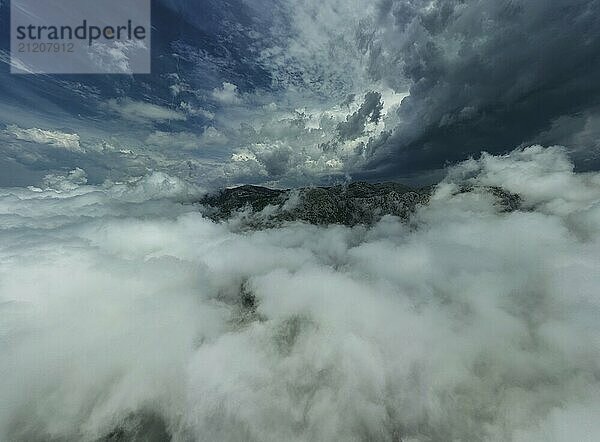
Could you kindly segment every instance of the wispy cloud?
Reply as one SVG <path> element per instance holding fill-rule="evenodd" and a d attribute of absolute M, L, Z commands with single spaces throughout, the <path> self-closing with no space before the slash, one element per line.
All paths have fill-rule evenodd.
<path fill-rule="evenodd" d="M 146 143 L 155 146 L 165 148 L 190 150 L 191 149 L 201 149 L 202 147 L 217 146 L 223 146 L 227 141 L 226 136 L 211 126 L 204 129 L 201 134 L 197 134 L 189 132 L 172 132 L 156 131 L 150 134 L 146 139 Z"/>
<path fill-rule="evenodd" d="M 136 122 L 142 123 L 149 122 L 163 122 L 171 120 L 178 121 L 183 121 L 187 119 L 185 113 L 175 109 L 147 102 L 124 99 L 119 100 L 115 99 L 111 99 L 106 102 L 107 109 L 126 119 Z"/>
<path fill-rule="evenodd" d="M 80 144 L 80 138 L 78 134 L 61 132 L 62 131 L 39 129 L 41 128 L 22 128 L 16 125 L 8 125 L 4 132 L 4 134 L 19 140 L 40 144 L 45 144 L 54 147 L 74 151 L 81 151 L 83 150 Z"/>

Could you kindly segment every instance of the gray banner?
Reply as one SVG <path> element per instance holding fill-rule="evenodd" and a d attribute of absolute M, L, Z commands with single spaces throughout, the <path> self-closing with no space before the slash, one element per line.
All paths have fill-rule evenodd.
<path fill-rule="evenodd" d="M 11 0 L 11 72 L 17 74 L 33 74 L 37 73 L 50 74 L 119 74 L 150 73 L 150 47 L 151 35 L 150 0 Z"/>

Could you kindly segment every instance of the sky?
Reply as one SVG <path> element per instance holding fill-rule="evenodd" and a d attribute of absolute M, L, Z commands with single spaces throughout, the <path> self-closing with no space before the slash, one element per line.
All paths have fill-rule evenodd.
<path fill-rule="evenodd" d="M 444 167 L 484 152 L 504 153 L 533 144 L 565 146 L 578 171 L 600 169 L 600 0 L 471 0 L 234 0 L 230 1 L 152 0 L 152 74 L 143 75 L 11 75 L 8 34 L 3 31 L 0 42 L 0 187 L 38 185 L 46 175 L 83 169 L 90 184 L 122 181 L 161 171 L 209 189 L 246 183 L 285 187 L 338 183 L 353 180 L 397 180 L 417 185 L 440 181 Z M 0 28 L 9 29 L 9 1 L 0 2 Z"/>

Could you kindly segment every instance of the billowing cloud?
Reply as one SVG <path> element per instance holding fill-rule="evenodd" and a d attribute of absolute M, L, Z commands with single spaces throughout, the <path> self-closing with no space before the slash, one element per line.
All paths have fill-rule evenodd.
<path fill-rule="evenodd" d="M 291 96 L 290 91 L 303 91 L 302 101 L 319 95 L 321 105 L 330 106 L 344 94 L 358 94 L 390 88 L 406 97 L 397 111 L 398 116 L 385 127 L 391 136 L 373 140 L 364 152 L 370 162 L 353 161 L 348 164 L 355 175 L 377 179 L 426 173 L 484 150 L 500 152 L 531 142 L 564 143 L 572 152 L 579 167 L 597 168 L 597 149 L 594 140 L 585 135 L 568 137 L 551 130 L 551 125 L 587 115 L 599 105 L 600 92 L 594 80 L 600 71 L 600 60 L 598 56 L 600 4 L 597 0 L 527 1 L 384 0 L 377 2 L 332 0 L 297 2 L 281 0 L 281 10 L 289 14 L 289 20 L 280 20 L 274 30 L 273 47 L 262 52 L 277 82 L 284 85 L 282 95 Z"/>
<path fill-rule="evenodd" d="M 388 216 L 372 227 L 312 226 L 295 222 L 266 231 L 236 232 L 235 222 L 216 224 L 204 218 L 192 202 L 199 191 L 175 178 L 157 172 L 133 182 L 90 186 L 78 170 L 60 180 L 56 175 L 35 189 L 0 189 L 0 392 L 0 438 L 13 441 L 61 439 L 93 440 L 112 434 L 213 441 L 408 440 L 417 442 L 454 440 L 593 441 L 599 439 L 600 399 L 600 307 L 597 290 L 600 283 L 600 174 L 575 172 L 563 149 L 534 146 L 503 156 L 488 155 L 457 165 L 437 188 L 429 205 L 420 209 L 408 225 Z M 497 203 L 493 187 L 520 194 L 521 209 L 506 213 Z"/>
<path fill-rule="evenodd" d="M 566 118 L 599 104 L 600 90 L 594 80 L 600 72 L 600 60 L 597 49 L 600 42 L 600 2 L 595 0 L 527 1 L 483 1 L 467 2 L 451 0 L 421 1 L 392 0 L 379 2 L 377 17 L 363 33 L 370 57 L 369 71 L 376 77 L 402 88 L 409 84 L 411 92 L 398 110 L 401 121 L 372 166 L 385 174 L 439 167 L 447 161 L 456 161 L 481 150 L 504 151 L 525 142 L 550 127 L 551 123 L 562 116 Z M 594 148 L 588 145 L 572 141 L 571 148 Z M 558 139 L 548 139 L 544 142 L 557 143 Z"/>

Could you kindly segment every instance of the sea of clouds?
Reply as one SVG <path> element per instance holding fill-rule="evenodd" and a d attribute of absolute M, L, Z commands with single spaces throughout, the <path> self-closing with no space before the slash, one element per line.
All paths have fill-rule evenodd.
<path fill-rule="evenodd" d="M 371 227 L 316 226 L 294 223 L 270 230 L 240 232 L 233 221 L 219 224 L 204 218 L 193 201 L 200 190 L 158 172 L 133 182 L 88 186 L 82 169 L 63 176 L 50 176 L 37 188 L 0 188 L 0 441 L 94 441 L 104 437 L 164 441 L 167 433 L 176 441 L 516 441 L 600 441 L 600 173 L 576 173 L 564 150 L 534 146 L 503 156 L 484 155 L 451 168 L 426 207 L 421 207 L 408 224 L 390 216 Z M 503 212 L 488 186 L 499 186 L 522 197 L 520 210 Z"/>

